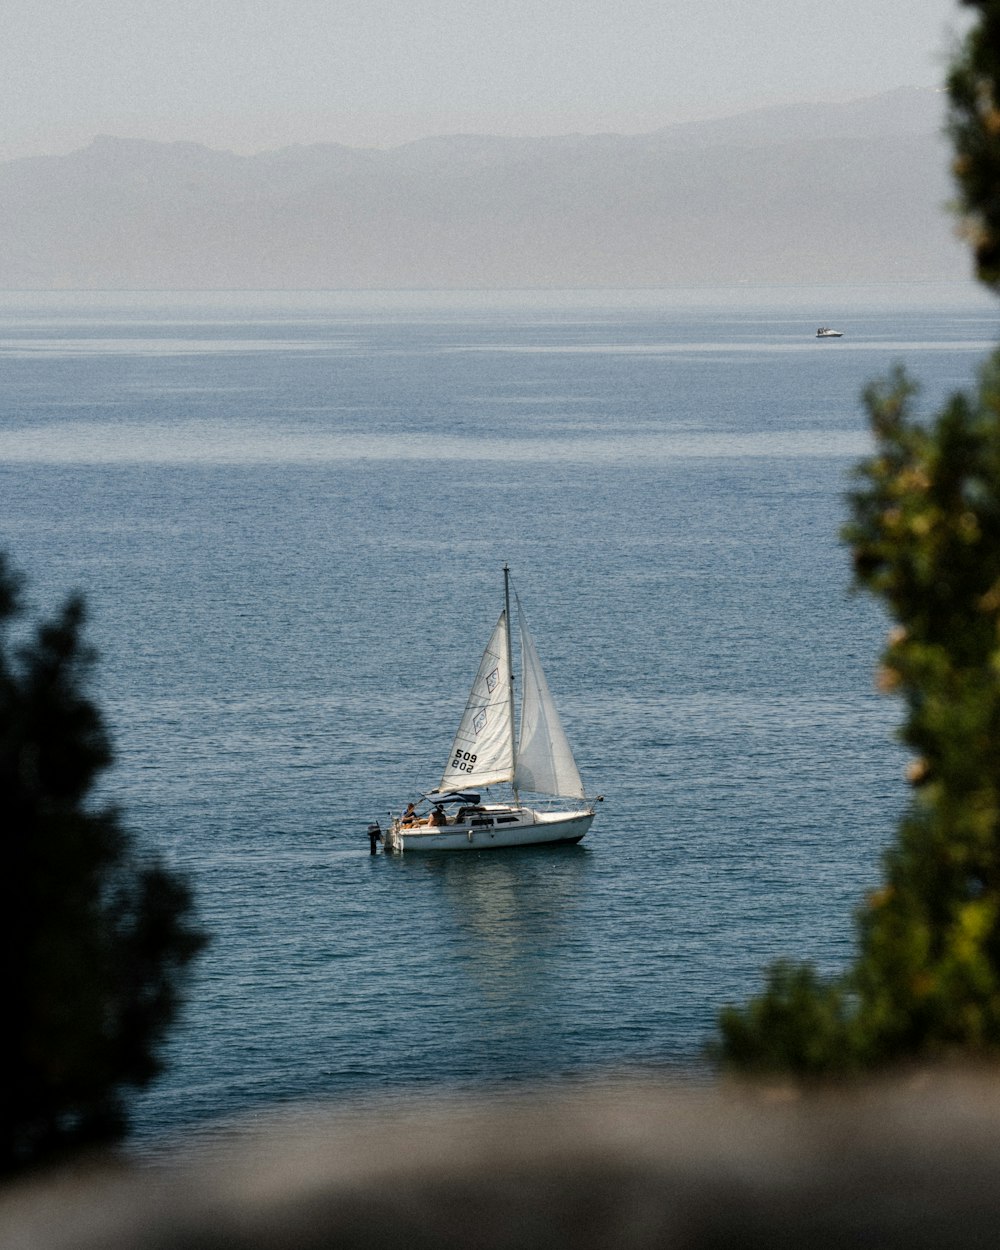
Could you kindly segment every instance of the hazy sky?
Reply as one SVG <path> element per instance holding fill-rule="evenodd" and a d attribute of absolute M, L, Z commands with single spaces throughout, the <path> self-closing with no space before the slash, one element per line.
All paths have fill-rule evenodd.
<path fill-rule="evenodd" d="M 463 132 L 533 135 L 576 132 L 643 132 L 679 120 L 778 102 L 858 98 L 898 86 L 941 84 L 950 37 L 965 19 L 955 0 L 429 0 L 49 0 L 9 0 L 4 6 L 0 55 L 0 158 L 72 150 L 99 134 L 201 142 L 248 153 L 289 144 L 334 141 L 356 146 L 388 146 L 427 135 Z"/>

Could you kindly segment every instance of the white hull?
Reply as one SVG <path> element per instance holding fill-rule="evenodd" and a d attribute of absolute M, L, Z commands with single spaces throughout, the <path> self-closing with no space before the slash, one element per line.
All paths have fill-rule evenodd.
<path fill-rule="evenodd" d="M 394 822 L 385 838 L 386 851 L 465 851 L 578 842 L 585 836 L 594 818 L 594 811 L 590 808 L 569 812 L 543 812 L 525 808 L 517 812 L 487 813 L 474 824 L 465 823 L 456 825 L 403 827 Z"/>

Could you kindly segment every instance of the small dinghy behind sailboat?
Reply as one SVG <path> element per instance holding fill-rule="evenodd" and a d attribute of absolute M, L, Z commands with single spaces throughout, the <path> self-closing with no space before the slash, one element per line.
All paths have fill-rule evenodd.
<path fill-rule="evenodd" d="M 514 689 L 511 658 L 510 570 L 504 565 L 504 606 L 485 650 L 440 783 L 401 816 L 391 816 L 388 830 L 382 835 L 386 851 L 423 850 L 471 850 L 578 842 L 586 835 L 595 815 L 595 805 L 586 798 L 584 788 L 521 609 L 517 600 L 522 662 L 522 697 L 519 734 L 515 737 Z M 522 802 L 522 791 L 559 801 L 554 806 Z M 493 799 L 480 793 L 496 786 L 510 786 L 511 797 Z"/>

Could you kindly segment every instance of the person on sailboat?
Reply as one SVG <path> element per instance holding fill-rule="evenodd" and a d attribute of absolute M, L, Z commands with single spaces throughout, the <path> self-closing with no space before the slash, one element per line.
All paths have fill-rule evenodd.
<path fill-rule="evenodd" d="M 408 805 L 401 818 L 400 823 L 404 826 L 412 826 L 418 824 L 418 818 L 416 814 L 414 803 L 411 801 Z"/>
<path fill-rule="evenodd" d="M 446 817 L 443 808 L 441 804 L 436 804 L 428 819 L 428 824 L 432 826 L 442 826 L 446 824 Z"/>

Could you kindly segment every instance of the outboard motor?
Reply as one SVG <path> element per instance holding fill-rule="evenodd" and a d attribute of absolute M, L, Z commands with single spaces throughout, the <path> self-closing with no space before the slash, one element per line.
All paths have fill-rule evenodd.
<path fill-rule="evenodd" d="M 374 856 L 377 852 L 377 844 L 383 841 L 383 837 L 380 825 L 377 821 L 368 825 L 367 831 L 370 842 L 370 854 Z"/>

